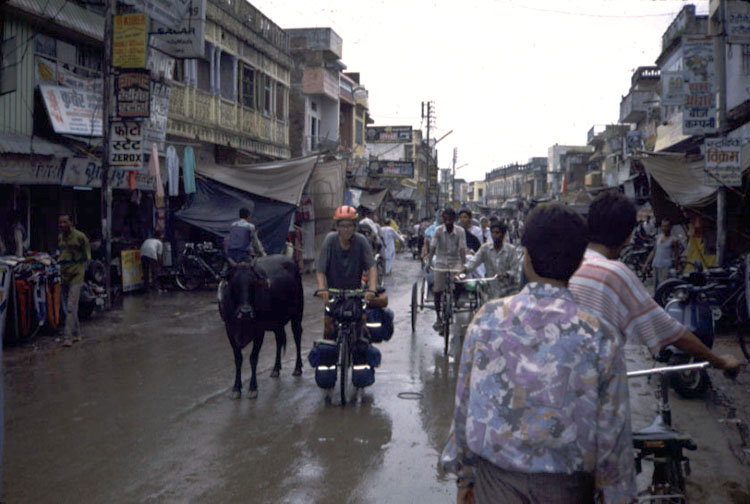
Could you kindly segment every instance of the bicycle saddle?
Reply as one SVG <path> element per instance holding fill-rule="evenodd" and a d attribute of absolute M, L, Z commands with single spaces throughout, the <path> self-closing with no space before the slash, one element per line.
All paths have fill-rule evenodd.
<path fill-rule="evenodd" d="M 667 425 L 662 421 L 661 417 L 657 417 L 652 424 L 638 431 L 632 433 L 633 442 L 635 449 L 654 448 L 673 443 L 677 443 L 683 448 L 691 450 L 696 450 L 697 446 L 689 436 L 678 431 Z"/>

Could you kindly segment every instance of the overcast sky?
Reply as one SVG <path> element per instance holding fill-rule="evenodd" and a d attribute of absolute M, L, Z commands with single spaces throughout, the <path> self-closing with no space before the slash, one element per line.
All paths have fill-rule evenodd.
<path fill-rule="evenodd" d="M 348 71 L 361 72 L 361 82 L 369 91 L 370 114 L 378 125 L 410 125 L 421 128 L 421 101 L 434 100 L 437 123 L 432 135 L 435 139 L 453 130 L 438 146 L 440 168 L 450 167 L 454 146 L 458 148 L 458 166 L 468 163 L 456 176 L 475 181 L 495 167 L 547 155 L 547 148 L 555 143 L 583 145 L 592 125 L 618 123 L 620 98 L 629 92 L 631 74 L 639 66 L 653 65 L 660 52 L 662 35 L 682 6 L 694 3 L 700 15 L 708 12 L 708 0 L 689 2 L 673 0 L 254 0 L 250 2 L 282 28 L 331 27 L 343 40 L 343 61 Z"/>

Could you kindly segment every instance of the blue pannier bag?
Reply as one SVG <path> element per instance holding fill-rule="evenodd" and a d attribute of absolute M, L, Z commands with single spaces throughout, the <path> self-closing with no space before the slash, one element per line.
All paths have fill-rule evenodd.
<path fill-rule="evenodd" d="M 321 388 L 326 389 L 333 388 L 335 385 L 337 377 L 337 366 L 334 365 L 330 366 L 320 366 L 316 367 L 315 372 L 315 380 L 317 385 Z"/>
<path fill-rule="evenodd" d="M 370 345 L 367 351 L 367 362 L 372 368 L 376 368 L 380 366 L 381 360 L 381 354 L 380 350 L 376 347 L 372 345 Z"/>
<path fill-rule="evenodd" d="M 311 367 L 316 368 L 321 365 L 328 366 L 337 364 L 338 354 L 335 341 L 327 340 L 319 340 L 313 342 L 313 346 L 308 355 L 308 360 Z"/>
<path fill-rule="evenodd" d="M 331 388 L 335 386 L 337 375 L 337 365 L 338 354 L 336 342 L 327 340 L 321 340 L 313 342 L 313 347 L 308 355 L 308 359 L 311 366 L 315 368 L 315 381 L 318 386 L 325 389 Z"/>
<path fill-rule="evenodd" d="M 366 317 L 367 319 L 366 326 L 371 338 L 371 342 L 376 343 L 390 340 L 393 334 L 394 330 L 393 320 L 394 316 L 392 311 L 387 308 L 368 308 L 366 311 Z"/>
<path fill-rule="evenodd" d="M 375 380 L 374 376 L 375 372 L 374 368 L 367 364 L 361 364 L 359 365 L 354 365 L 352 371 L 352 381 L 354 386 L 358 388 L 368 387 L 373 384 Z"/>

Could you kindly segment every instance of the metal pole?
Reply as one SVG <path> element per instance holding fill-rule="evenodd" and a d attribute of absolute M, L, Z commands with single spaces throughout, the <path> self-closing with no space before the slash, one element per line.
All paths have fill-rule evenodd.
<path fill-rule="evenodd" d="M 426 193 L 425 198 L 425 209 L 427 218 L 431 215 L 430 207 L 431 197 L 430 188 L 432 165 L 432 155 L 430 143 L 431 112 L 431 102 L 427 101 L 427 132 L 426 136 L 427 148 L 427 164 L 425 190 Z"/>
<path fill-rule="evenodd" d="M 109 164 L 110 148 L 109 144 L 112 83 L 111 77 L 112 67 L 112 28 L 115 0 L 105 0 L 106 7 L 105 18 L 104 43 L 103 78 L 103 151 L 101 163 L 102 167 L 101 198 L 101 213 L 102 239 L 105 250 L 105 273 L 106 305 L 107 309 L 111 309 L 111 261 L 112 257 L 111 238 L 112 189 L 110 183 L 110 168 Z"/>
<path fill-rule="evenodd" d="M 726 104 L 726 63 L 725 59 L 726 39 L 726 29 L 725 25 L 726 13 L 726 0 L 720 0 L 720 30 L 718 40 L 717 62 L 719 78 L 719 130 L 722 136 L 727 132 L 728 126 Z M 722 186 L 718 188 L 717 197 L 717 230 L 716 257 L 717 265 L 720 266 L 724 264 L 726 253 L 726 188 Z"/>

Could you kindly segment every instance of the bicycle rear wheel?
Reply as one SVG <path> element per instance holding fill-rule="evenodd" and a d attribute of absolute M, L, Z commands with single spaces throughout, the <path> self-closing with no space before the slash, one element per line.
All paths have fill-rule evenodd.
<path fill-rule="evenodd" d="M 411 324 L 412 332 L 415 332 L 416 328 L 418 302 L 417 283 L 415 282 L 412 287 L 411 308 Z"/>

